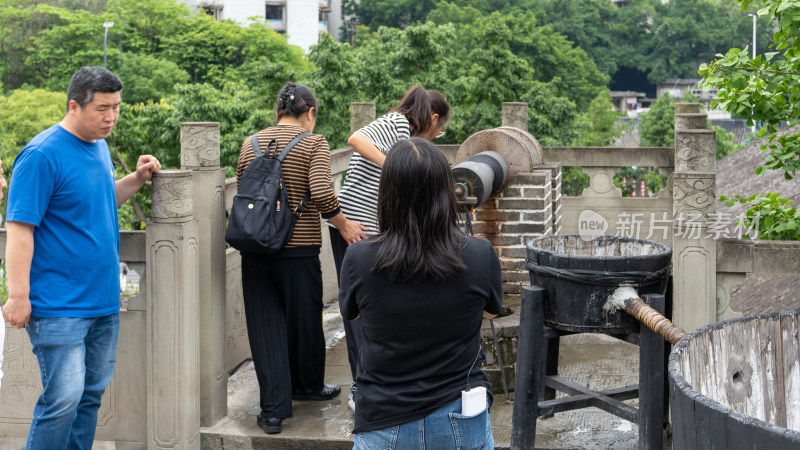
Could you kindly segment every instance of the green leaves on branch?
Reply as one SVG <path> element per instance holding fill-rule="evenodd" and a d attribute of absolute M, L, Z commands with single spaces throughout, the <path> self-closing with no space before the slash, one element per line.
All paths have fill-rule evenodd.
<path fill-rule="evenodd" d="M 800 162 L 800 133 L 778 136 L 777 132 L 781 122 L 787 122 L 790 127 L 800 123 L 800 39 L 800 14 L 796 14 L 800 4 L 797 0 L 772 0 L 750 1 L 741 1 L 743 10 L 750 6 L 761 7 L 757 14 L 779 24 L 773 35 L 774 43 L 770 46 L 777 50 L 750 58 L 750 49 L 731 49 L 725 55 L 717 54 L 717 59 L 700 67 L 699 73 L 704 76 L 704 85 L 718 90 L 718 99 L 715 104 L 732 113 L 748 117 L 748 126 L 758 122 L 762 127 L 758 135 L 766 138 L 767 144 L 761 147 L 767 154 L 757 173 L 762 173 L 764 169 L 783 170 L 787 179 L 793 178 Z"/>
<path fill-rule="evenodd" d="M 757 239 L 766 240 L 800 240 L 800 213 L 796 208 L 791 206 L 794 202 L 785 198 L 781 198 L 779 193 L 770 193 L 766 195 L 754 194 L 746 198 L 736 195 L 734 197 L 722 196 L 718 199 L 730 207 L 737 203 L 747 205 L 748 208 L 743 217 L 736 223 L 740 227 L 751 230 L 757 230 Z M 756 236 L 744 235 L 745 238 L 755 238 Z"/>

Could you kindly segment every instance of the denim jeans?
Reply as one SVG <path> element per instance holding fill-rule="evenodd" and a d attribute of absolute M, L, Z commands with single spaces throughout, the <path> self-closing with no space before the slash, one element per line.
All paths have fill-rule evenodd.
<path fill-rule="evenodd" d="M 78 450 L 91 449 L 96 428 L 98 411 L 103 393 L 112 378 L 116 359 L 116 351 L 119 326 L 119 314 L 93 318 L 55 318 L 31 317 L 27 329 L 40 369 L 43 391 L 34 408 L 34 414 L 27 440 L 26 449 L 58 450 L 63 449 Z"/>
<path fill-rule="evenodd" d="M 494 445 L 488 408 L 476 415 L 468 417 L 461 415 L 461 398 L 454 402 L 438 409 L 424 418 L 379 430 L 357 433 L 354 439 L 354 450 L 443 450 L 447 449 L 464 450 L 482 449 L 493 450 Z"/>

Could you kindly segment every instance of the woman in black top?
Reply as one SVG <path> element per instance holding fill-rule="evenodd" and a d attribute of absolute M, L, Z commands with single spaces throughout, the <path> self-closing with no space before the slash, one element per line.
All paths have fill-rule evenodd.
<path fill-rule="evenodd" d="M 488 390 L 490 383 L 476 363 L 484 358 L 480 348 L 480 329 L 483 318 L 490 318 L 499 313 L 502 305 L 502 285 L 499 259 L 488 240 L 466 236 L 458 229 L 458 210 L 450 168 L 445 158 L 432 143 L 419 137 L 397 142 L 387 156 L 380 184 L 378 210 L 380 234 L 374 238 L 352 244 L 347 249 L 340 275 L 340 310 L 345 319 L 361 318 L 363 339 L 357 370 L 358 390 L 355 397 L 355 449 L 388 448 L 423 445 L 427 448 L 494 448 L 487 408 L 492 396 L 487 395 L 487 407 L 472 416 L 461 415 L 462 390 L 483 386 Z"/>

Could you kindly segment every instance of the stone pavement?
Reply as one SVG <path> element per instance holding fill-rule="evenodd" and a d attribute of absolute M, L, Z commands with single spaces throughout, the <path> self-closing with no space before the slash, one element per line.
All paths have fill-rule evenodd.
<path fill-rule="evenodd" d="M 228 416 L 212 427 L 202 428 L 202 447 L 211 449 L 352 449 L 352 413 L 347 404 L 347 392 L 351 381 L 345 345 L 336 303 L 331 303 L 325 311 L 328 346 L 325 383 L 341 384 L 342 394 L 329 402 L 293 402 L 294 418 L 284 420 L 282 434 L 266 435 L 255 423 L 256 415 L 260 412 L 257 381 L 251 364 L 245 365 L 228 380 Z M 633 384 L 638 382 L 638 347 L 603 335 L 585 334 L 564 337 L 561 342 L 559 371 L 562 376 L 595 390 L 601 390 Z M 595 408 L 587 408 L 559 414 L 537 422 L 536 448 L 563 449 L 637 449 L 638 426 Z M 491 412 L 492 427 L 497 449 L 507 449 L 510 441 L 513 405 L 501 394 L 496 396 Z M 671 448 L 671 442 L 667 437 L 664 448 Z M 637 399 L 625 402 L 638 407 Z"/>

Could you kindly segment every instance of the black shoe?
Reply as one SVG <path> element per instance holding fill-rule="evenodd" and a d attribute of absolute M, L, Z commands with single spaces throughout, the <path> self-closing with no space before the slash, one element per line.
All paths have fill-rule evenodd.
<path fill-rule="evenodd" d="M 309 391 L 302 393 L 292 393 L 292 400 L 303 401 L 324 401 L 329 400 L 339 395 L 341 391 L 340 386 L 333 384 L 324 384 L 322 389 L 317 391 Z"/>
<path fill-rule="evenodd" d="M 281 427 L 282 419 L 273 417 L 267 417 L 260 415 L 257 418 L 257 425 L 263 429 L 266 434 L 276 434 L 281 432 Z"/>

